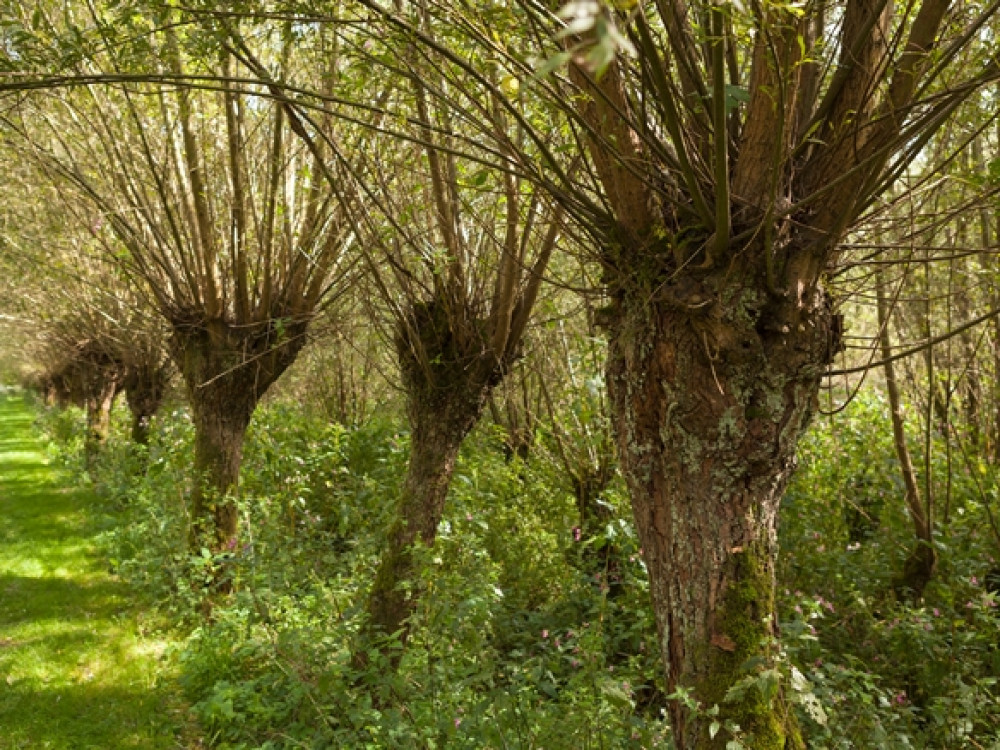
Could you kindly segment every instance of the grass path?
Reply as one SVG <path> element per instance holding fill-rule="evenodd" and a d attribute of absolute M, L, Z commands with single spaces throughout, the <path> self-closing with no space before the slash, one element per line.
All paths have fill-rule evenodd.
<path fill-rule="evenodd" d="M 0 396 L 0 750 L 52 748 L 58 750 L 178 749 L 201 746 L 184 736 L 185 716 L 164 651 L 168 644 L 144 625 L 142 611 L 132 603 L 128 587 L 111 576 L 95 547 L 97 513 L 87 512 L 96 502 L 90 491 L 61 485 L 56 472 L 46 464 L 39 439 L 32 431 L 33 412 L 18 396 Z"/>

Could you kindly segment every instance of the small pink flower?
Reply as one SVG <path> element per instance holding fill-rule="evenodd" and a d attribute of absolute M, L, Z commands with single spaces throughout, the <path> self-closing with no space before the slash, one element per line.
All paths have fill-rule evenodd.
<path fill-rule="evenodd" d="M 581 539 L 581 531 L 580 527 L 573 527 L 573 538 L 575 542 L 579 542 Z"/>
<path fill-rule="evenodd" d="M 940 617 L 940 611 L 938 608 L 934 608 L 933 611 L 934 618 L 935 617 Z"/>
<path fill-rule="evenodd" d="M 549 635 L 549 631 L 547 629 L 543 629 L 541 633 L 541 635 L 543 639 L 547 639 Z"/>
<path fill-rule="evenodd" d="M 467 512 L 466 515 L 466 519 L 467 521 L 471 521 L 474 519 L 473 518 L 472 514 Z"/>
<path fill-rule="evenodd" d="M 454 727 L 457 729 L 460 725 L 462 720 L 459 718 L 455 718 L 454 721 Z"/>
<path fill-rule="evenodd" d="M 902 705 L 906 702 L 907 698 L 905 691 L 900 691 L 902 692 L 897 693 L 894 698 L 894 702 L 898 705 Z"/>
<path fill-rule="evenodd" d="M 971 584 L 974 586 L 978 585 L 978 579 L 976 576 L 972 576 L 970 579 Z"/>

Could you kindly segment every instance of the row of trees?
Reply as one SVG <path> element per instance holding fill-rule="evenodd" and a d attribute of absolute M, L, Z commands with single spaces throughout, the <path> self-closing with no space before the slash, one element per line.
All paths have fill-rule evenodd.
<path fill-rule="evenodd" d="M 903 301 L 912 273 L 894 285 L 881 271 L 935 260 L 971 243 L 970 214 L 980 223 L 979 263 L 989 266 L 997 227 L 988 168 L 995 144 L 996 6 L 929 0 L 899 10 L 884 2 L 733 5 L 721 3 L 570 4 L 559 10 L 535 3 L 460 5 L 363 1 L 325 6 L 227 11 L 120 3 L 54 9 L 43 4 L 6 9 L 5 68 L 19 72 L 1 122 L 11 158 L 52 187 L 89 251 L 74 261 L 100 289 L 121 288 L 90 272 L 98 258 L 136 286 L 128 310 L 143 300 L 161 317 L 148 350 L 159 374 L 166 349 L 184 382 L 195 428 L 196 480 L 190 499 L 192 543 L 222 554 L 238 545 L 236 492 L 243 438 L 257 404 L 302 350 L 315 316 L 360 289 L 367 317 L 392 341 L 411 430 L 411 453 L 399 505 L 369 601 L 369 636 L 403 635 L 415 601 L 413 544 L 433 544 L 459 447 L 517 361 L 546 277 L 581 293 L 607 340 L 608 407 L 649 575 L 669 694 L 688 690 L 705 706 L 720 705 L 719 718 L 692 711 L 678 698 L 669 705 L 677 747 L 713 747 L 715 720 L 740 724 L 761 748 L 802 745 L 782 701 L 756 691 L 726 701 L 748 664 L 772 658 L 777 515 L 799 437 L 815 412 L 821 379 L 847 340 L 838 292 L 855 284 L 877 295 L 886 383 L 894 383 L 889 303 Z M 135 315 L 110 311 L 113 292 L 47 331 L 87 325 L 72 346 L 93 365 L 90 340 L 133 340 Z M 933 570 L 931 498 L 908 479 L 907 498 L 919 542 L 901 586 L 917 593 Z M 938 190 L 932 178 L 971 152 L 970 173 L 984 175 L 958 198 Z M 611 469 L 596 453 L 578 470 L 581 510 Z M 112 393 L 129 380 L 102 344 L 101 384 L 87 393 Z M 844 244 L 863 236 L 865 221 L 878 231 L 872 253 Z M 912 314 L 922 338 L 933 338 L 930 308 Z M 112 333 L 101 336 L 86 318 L 114 321 Z M 928 403 L 949 402 L 959 391 L 950 383 Z M 969 384 L 962 403 L 985 401 Z"/>

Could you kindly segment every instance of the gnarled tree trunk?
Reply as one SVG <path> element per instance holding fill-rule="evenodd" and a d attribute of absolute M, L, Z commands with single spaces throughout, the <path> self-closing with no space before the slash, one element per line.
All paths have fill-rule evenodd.
<path fill-rule="evenodd" d="M 417 572 L 413 557 L 413 546 L 417 543 L 432 545 L 444 510 L 447 494 L 460 446 L 482 411 L 475 411 L 475 398 L 468 398 L 467 394 L 455 398 L 454 409 L 451 404 L 430 405 L 415 403 L 416 399 L 408 397 L 411 426 L 411 441 L 409 461 L 402 489 L 397 518 L 390 532 L 387 547 L 383 554 L 372 590 L 369 606 L 370 628 L 375 633 L 388 636 L 400 631 L 404 643 L 407 635 L 406 621 L 416 607 L 417 594 L 403 590 L 401 583 L 412 582 Z"/>
<path fill-rule="evenodd" d="M 274 325 L 234 326 L 219 320 L 196 325 L 175 325 L 170 343 L 172 354 L 187 386 L 195 432 L 195 480 L 190 500 L 191 531 L 190 542 L 194 550 L 204 546 L 214 552 L 235 550 L 238 542 L 238 513 L 236 495 L 244 438 L 256 405 L 273 383 L 294 360 L 304 341 L 304 324 L 290 324 L 279 330 Z"/>
<path fill-rule="evenodd" d="M 417 606 L 418 592 L 402 588 L 417 575 L 413 552 L 414 544 L 433 545 L 444 508 L 448 489 L 462 442 L 481 417 L 491 390 L 501 379 L 506 368 L 476 337 L 465 341 L 451 331 L 443 309 L 437 302 L 415 305 L 409 325 L 402 325 L 396 342 L 411 429 L 410 455 L 396 520 L 390 532 L 369 600 L 369 635 L 385 637 L 399 633 L 404 643 L 408 634 L 407 620 Z M 364 657 L 359 653 L 355 662 L 364 663 Z M 391 658 L 398 663 L 398 650 Z"/>
<path fill-rule="evenodd" d="M 677 748 L 722 748 L 731 737 L 725 730 L 710 738 L 710 721 L 734 721 L 751 739 L 749 748 L 801 747 L 796 727 L 782 702 L 751 688 L 740 698 L 726 701 L 726 692 L 744 677 L 748 662 L 758 656 L 762 665 L 770 665 L 771 639 L 775 636 L 774 607 L 776 532 L 779 502 L 793 467 L 796 444 L 813 411 L 822 370 L 838 344 L 838 322 L 820 291 L 796 303 L 767 293 L 753 269 L 728 269 L 729 273 L 660 287 L 653 299 L 636 289 L 617 294 L 610 312 L 609 388 L 622 468 L 630 488 L 634 514 L 648 570 L 669 694 L 683 688 L 706 709 L 718 704 L 720 712 L 714 719 L 692 713 L 677 699 L 669 703 Z"/>

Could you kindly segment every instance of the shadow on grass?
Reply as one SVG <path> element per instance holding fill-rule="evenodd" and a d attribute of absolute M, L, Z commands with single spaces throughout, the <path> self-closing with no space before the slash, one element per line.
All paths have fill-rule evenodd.
<path fill-rule="evenodd" d="M 179 747 L 175 739 L 177 726 L 183 719 L 176 707 L 172 707 L 165 691 L 155 687 L 112 687 L 84 682 L 75 685 L 41 686 L 31 683 L 16 681 L 0 692 L 0 746 L 3 750 L 49 748 L 56 750 L 156 750 Z"/>
<path fill-rule="evenodd" d="M 93 580 L 68 579 L 49 576 L 39 578 L 27 576 L 4 574 L 0 576 L 0 622 L 7 626 L 12 626 L 24 621 L 47 619 L 82 618 L 89 612 L 106 612 L 124 604 L 127 593 L 123 585 L 107 578 L 95 576 Z"/>
<path fill-rule="evenodd" d="M 46 465 L 39 441 L 32 439 L 32 414 L 21 400 L 0 397 L 0 558 L 0 750 L 38 749 L 67 750 L 169 750 L 202 746 L 184 739 L 189 724 L 170 670 L 160 658 L 167 644 L 145 632 L 128 586 L 109 575 L 96 543 L 99 523 L 96 498 L 85 490 L 72 488 L 79 478 L 65 475 Z"/>

